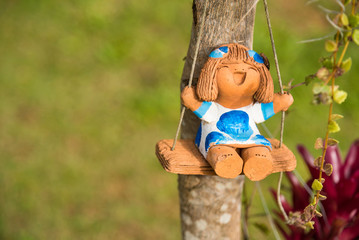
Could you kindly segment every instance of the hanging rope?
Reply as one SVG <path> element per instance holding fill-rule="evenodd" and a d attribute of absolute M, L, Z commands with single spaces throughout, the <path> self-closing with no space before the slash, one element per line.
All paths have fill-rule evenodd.
<path fill-rule="evenodd" d="M 271 215 L 265 199 L 262 192 L 261 187 L 259 182 L 256 182 L 256 186 L 258 190 L 261 201 L 265 212 L 271 227 L 273 229 L 273 233 L 275 237 L 276 240 L 281 240 L 280 236 L 275 226 L 273 219 Z"/>
<path fill-rule="evenodd" d="M 278 80 L 280 88 L 281 94 L 284 94 L 283 86 L 280 72 L 277 54 L 276 51 L 272 29 L 270 21 L 269 12 L 267 2 L 266 0 L 263 0 L 266 16 L 267 23 L 269 31 L 271 41 L 272 49 L 274 57 L 276 69 L 277 77 L 278 75 Z M 284 120 L 285 120 L 285 112 L 282 112 L 281 127 L 280 142 L 280 146 L 279 146 L 280 148 L 283 142 Z"/>
<path fill-rule="evenodd" d="M 205 19 L 206 12 L 208 5 L 208 0 L 206 0 L 203 12 L 201 18 L 201 23 L 198 35 L 197 37 L 195 49 L 195 53 L 192 64 L 190 75 L 188 86 L 189 87 L 193 86 L 192 85 L 193 78 L 195 66 L 197 59 L 199 49 L 200 41 L 202 36 Z M 171 151 L 175 150 L 175 147 L 179 134 L 183 119 L 185 112 L 186 107 L 184 106 L 183 105 L 181 112 L 179 123 L 177 129 L 176 134 L 172 147 Z"/>
<path fill-rule="evenodd" d="M 276 51 L 272 29 L 270 21 L 269 12 L 267 2 L 266 0 L 263 0 L 266 16 L 267 23 L 269 31 L 271 41 L 272 49 L 274 57 L 277 75 L 280 88 L 281 94 L 285 94 L 284 93 L 279 66 L 278 59 Z M 283 215 L 286 221 L 288 221 L 288 216 L 285 211 L 281 202 L 280 197 L 280 193 L 283 174 L 283 172 L 280 172 L 280 175 L 277 188 L 277 202 L 281 212 Z M 280 144 L 279 147 L 281 147 L 283 142 L 284 125 L 285 117 L 285 113 L 283 110 L 281 118 Z"/>

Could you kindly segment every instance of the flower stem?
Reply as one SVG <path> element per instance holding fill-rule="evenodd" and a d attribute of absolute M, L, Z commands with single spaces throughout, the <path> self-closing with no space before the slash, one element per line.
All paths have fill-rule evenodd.
<path fill-rule="evenodd" d="M 353 16 L 355 13 L 355 11 L 356 1 L 354 0 L 352 0 L 352 10 L 351 8 L 352 11 L 351 12 Z"/>
<path fill-rule="evenodd" d="M 323 179 L 322 178 L 322 174 L 325 160 L 325 157 L 328 145 L 329 133 L 329 129 L 327 128 L 326 134 L 324 142 L 324 147 L 321 162 L 321 164 L 319 176 L 319 180 Z M 332 119 L 331 120 L 333 109 L 333 99 L 332 102 L 330 104 L 329 108 L 328 125 Z M 335 82 L 335 78 L 333 78 L 332 81 L 332 96 L 334 92 Z"/>
<path fill-rule="evenodd" d="M 328 146 L 329 132 L 329 124 L 332 119 L 333 108 L 333 104 L 334 100 L 332 99 L 332 101 L 330 104 L 329 109 L 328 122 L 327 129 L 325 137 L 324 144 L 323 152 L 322 154 L 320 167 L 318 180 L 319 180 L 320 183 L 322 180 L 322 176 L 324 169 L 325 158 Z M 316 196 L 315 208 L 313 209 L 317 209 L 318 203 L 319 203 L 319 199 L 320 191 L 317 191 Z M 332 98 L 333 98 L 335 85 L 335 79 L 333 76 L 332 81 L 332 86 L 331 84 L 332 92 Z M 315 215 L 315 214 L 313 212 L 312 217 L 313 219 Z"/>
<path fill-rule="evenodd" d="M 346 41 L 344 48 L 338 62 L 337 67 L 340 67 L 341 64 L 345 54 L 349 45 L 349 41 Z"/>

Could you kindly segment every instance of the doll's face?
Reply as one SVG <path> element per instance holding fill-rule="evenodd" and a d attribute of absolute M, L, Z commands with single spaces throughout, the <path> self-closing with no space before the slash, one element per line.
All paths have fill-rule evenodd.
<path fill-rule="evenodd" d="M 217 71 L 217 80 L 218 92 L 219 96 L 223 97 L 240 96 L 253 96 L 259 87 L 260 81 L 260 75 L 257 69 L 251 65 L 244 62 L 240 60 L 235 60 L 237 61 L 224 62 Z"/>

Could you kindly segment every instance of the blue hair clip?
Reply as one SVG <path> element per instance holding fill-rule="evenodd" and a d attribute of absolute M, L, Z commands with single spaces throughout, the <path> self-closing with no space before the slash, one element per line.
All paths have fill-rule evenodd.
<path fill-rule="evenodd" d="M 228 53 L 228 48 L 227 46 L 223 46 L 221 47 L 216 49 L 210 53 L 209 57 L 214 58 L 222 58 L 225 53 Z"/>
<path fill-rule="evenodd" d="M 256 52 L 253 50 L 248 50 L 248 55 L 253 58 L 256 62 L 263 64 L 264 63 L 264 59 Z"/>

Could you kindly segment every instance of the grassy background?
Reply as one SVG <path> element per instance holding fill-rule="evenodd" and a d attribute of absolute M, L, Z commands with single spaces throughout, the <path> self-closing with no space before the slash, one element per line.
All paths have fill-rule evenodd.
<path fill-rule="evenodd" d="M 6 1 L 1 2 L 0 14 L 0 239 L 180 239 L 180 232 L 176 175 L 165 173 L 161 168 L 154 154 L 154 145 L 160 138 L 173 138 L 179 117 L 179 81 L 189 41 L 191 24 L 191 1 L 126 1 L 122 0 L 36 1 Z M 270 2 L 275 38 L 284 81 L 294 78 L 296 83 L 303 81 L 305 76 L 315 72 L 319 66 L 318 58 L 325 54 L 322 42 L 307 44 L 297 44 L 299 40 L 323 36 L 331 30 L 325 20 L 325 16 L 313 6 L 306 6 L 304 0 L 289 1 L 277 0 Z M 308 86 L 293 90 L 295 101 L 287 118 L 285 132 L 285 142 L 292 150 L 299 142 L 311 146 L 316 138 L 324 135 L 326 121 L 327 107 L 311 106 L 311 90 Z M 354 64 L 350 73 L 338 81 L 344 90 L 349 91 L 349 98 L 344 104 L 335 107 L 335 112 L 345 115 L 345 119 L 341 120 L 342 131 L 334 136 L 341 141 L 341 148 L 346 151 L 352 140 L 358 137 L 359 99 L 359 84 L 357 80 L 359 63 L 358 46 L 350 49 Z M 257 51 L 265 53 L 273 62 L 262 6 L 257 11 L 254 47 Z M 268 188 L 276 186 L 277 176 L 270 176 L 262 185 L 270 205 L 274 205 L 268 193 Z M 265 124 L 278 136 L 280 118 L 276 116 Z M 257 194 L 253 214 L 262 212 Z M 305 177 L 306 173 L 299 159 L 299 170 Z M 249 193 L 254 185 L 247 181 L 246 187 Z M 251 233 L 261 235 L 251 226 Z M 266 224 L 266 219 L 254 219 Z"/>

